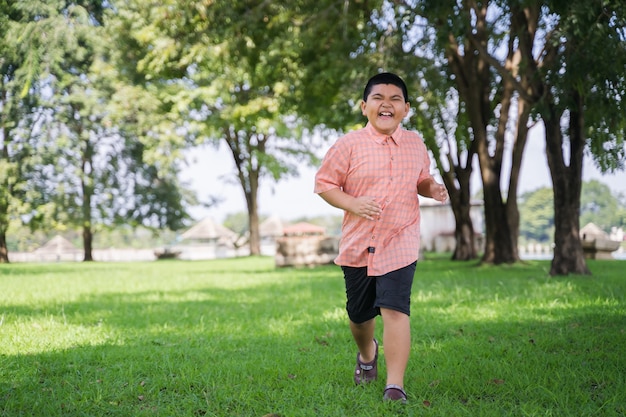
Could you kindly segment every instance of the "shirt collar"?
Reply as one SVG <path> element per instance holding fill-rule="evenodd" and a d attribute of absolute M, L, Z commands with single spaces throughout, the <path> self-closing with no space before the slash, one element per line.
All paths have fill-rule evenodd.
<path fill-rule="evenodd" d="M 380 144 L 388 137 L 397 145 L 400 145 L 402 134 L 402 127 L 400 124 L 391 136 L 379 132 L 368 122 L 365 128 L 371 138 L 375 141 Z"/>

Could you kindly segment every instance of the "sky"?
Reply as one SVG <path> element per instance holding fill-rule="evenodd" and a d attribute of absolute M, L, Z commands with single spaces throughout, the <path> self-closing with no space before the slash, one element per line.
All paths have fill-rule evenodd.
<path fill-rule="evenodd" d="M 221 197 L 222 202 L 210 208 L 196 207 L 191 210 L 191 215 L 197 220 L 209 217 L 218 222 L 222 223 L 227 215 L 240 212 L 247 212 L 244 196 L 240 185 L 226 180 L 226 175 L 232 178 L 236 167 L 225 144 L 221 144 L 217 149 L 209 147 L 195 149 L 188 154 L 188 166 L 182 173 L 181 178 L 188 182 L 202 200 L 206 200 L 209 195 Z M 329 205 L 313 192 L 316 168 L 303 166 L 298 177 L 275 182 L 265 178 L 260 185 L 259 209 L 260 215 L 276 215 L 284 221 L 291 221 L 298 218 L 325 215 L 340 215 L 341 211 Z M 545 153 L 545 145 L 542 132 L 531 130 L 526 146 L 521 169 L 519 194 L 540 188 L 552 186 Z M 606 184 L 615 192 L 626 193 L 626 171 L 610 175 L 600 173 L 595 167 L 591 159 L 586 156 L 583 171 L 583 181 L 596 179 Z M 476 167 L 472 184 L 472 194 L 481 189 L 479 173 Z M 331 145 L 334 139 L 330 139 L 320 150 L 320 158 Z M 503 172 L 507 172 L 509 168 L 505 166 Z M 502 180 L 508 182 L 508 177 Z"/>

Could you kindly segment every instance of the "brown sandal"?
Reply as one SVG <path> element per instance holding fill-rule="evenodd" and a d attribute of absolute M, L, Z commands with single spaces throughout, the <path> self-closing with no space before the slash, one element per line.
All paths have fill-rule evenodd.
<path fill-rule="evenodd" d="M 398 401 L 405 404 L 407 400 L 407 395 L 403 388 L 398 385 L 390 384 L 385 387 L 383 398 L 383 401 Z"/>
<path fill-rule="evenodd" d="M 370 362 L 366 363 L 361 362 L 360 357 L 360 353 L 357 352 L 356 361 L 356 366 L 354 374 L 354 378 L 355 384 L 359 385 L 365 383 L 373 381 L 377 379 L 377 370 L 378 348 L 379 348 L 378 343 L 376 339 L 373 339 L 376 347 L 374 359 Z"/>

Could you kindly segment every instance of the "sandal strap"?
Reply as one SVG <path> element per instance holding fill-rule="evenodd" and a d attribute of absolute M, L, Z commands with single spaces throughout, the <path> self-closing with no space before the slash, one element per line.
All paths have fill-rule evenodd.
<path fill-rule="evenodd" d="M 371 370 L 375 367 L 374 366 L 372 361 L 372 365 L 365 364 L 359 361 L 359 366 L 362 370 L 367 371 Z"/>
<path fill-rule="evenodd" d="M 374 342 L 376 347 L 374 359 L 371 362 L 365 363 L 361 361 L 360 354 L 357 354 L 357 362 L 360 368 L 365 371 L 369 371 L 373 369 L 375 367 L 378 357 L 378 341 L 375 339 L 373 339 Z"/>
<path fill-rule="evenodd" d="M 384 392 L 385 392 L 392 389 L 400 391 L 406 399 L 406 393 L 402 387 L 398 385 L 394 384 L 390 384 L 386 386 Z"/>

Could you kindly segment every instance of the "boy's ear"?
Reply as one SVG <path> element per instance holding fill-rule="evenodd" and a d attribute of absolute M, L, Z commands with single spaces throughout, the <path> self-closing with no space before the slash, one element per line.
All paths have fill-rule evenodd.
<path fill-rule="evenodd" d="M 361 104 L 360 108 L 361 106 L 362 115 L 365 116 L 366 116 L 366 111 L 365 113 L 366 106 L 366 102 L 363 100 L 361 100 Z"/>

